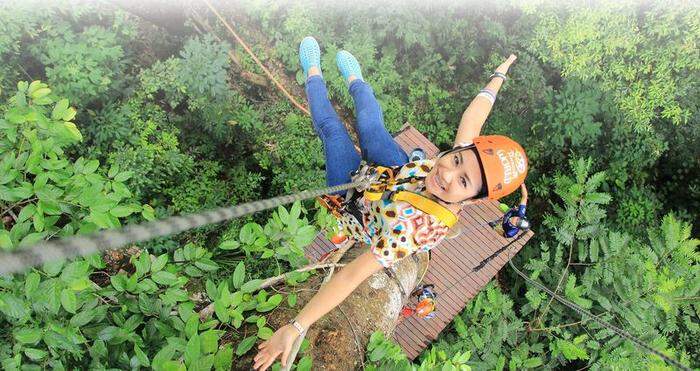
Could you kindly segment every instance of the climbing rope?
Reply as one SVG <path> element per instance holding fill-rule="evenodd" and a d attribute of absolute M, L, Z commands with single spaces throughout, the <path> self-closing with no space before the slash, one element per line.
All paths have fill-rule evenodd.
<path fill-rule="evenodd" d="M 304 200 L 352 188 L 367 186 L 368 178 L 362 178 L 355 182 L 314 190 L 307 190 L 294 194 L 275 197 L 234 206 L 220 208 L 200 213 L 173 217 L 141 224 L 131 225 L 117 229 L 100 231 L 89 235 L 81 235 L 41 242 L 18 250 L 6 252 L 0 252 L 0 275 L 6 275 L 22 271 L 30 267 L 52 262 L 59 261 L 76 256 L 84 256 L 103 251 L 118 248 L 128 244 L 146 241 L 158 237 L 163 237 L 206 225 L 213 224 L 255 213 L 300 200 Z"/>

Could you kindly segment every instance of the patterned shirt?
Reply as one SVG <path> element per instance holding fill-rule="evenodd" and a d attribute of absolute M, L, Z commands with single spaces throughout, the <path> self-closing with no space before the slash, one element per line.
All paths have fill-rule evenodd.
<path fill-rule="evenodd" d="M 356 219 L 348 213 L 343 213 L 338 219 L 338 225 L 341 233 L 369 245 L 371 250 L 382 266 L 389 267 L 396 261 L 419 251 L 428 251 L 438 244 L 447 234 L 449 228 L 438 218 L 415 208 L 408 202 L 387 200 L 369 201 L 363 198 L 358 204 L 363 218 L 364 227 L 358 223 Z M 401 179 L 411 176 L 425 177 L 435 164 L 435 160 L 428 159 L 410 162 L 403 166 L 394 179 Z M 389 187 L 388 190 L 403 190 L 426 194 L 424 181 L 410 182 Z"/>

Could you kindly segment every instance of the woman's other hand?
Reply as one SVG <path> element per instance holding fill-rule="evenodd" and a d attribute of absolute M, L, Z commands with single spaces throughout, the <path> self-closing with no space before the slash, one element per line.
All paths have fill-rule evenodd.
<path fill-rule="evenodd" d="M 254 358 L 254 370 L 263 371 L 273 364 L 277 358 L 281 355 L 281 361 L 283 368 L 285 365 L 293 344 L 296 339 L 300 335 L 298 331 L 290 325 L 285 325 L 277 330 L 270 338 L 262 343 L 258 346 L 259 352 Z"/>
<path fill-rule="evenodd" d="M 513 54 L 512 54 L 506 59 L 507 60 L 497 67 L 495 71 L 500 73 L 507 74 L 508 70 L 513 62 L 518 58 Z"/>

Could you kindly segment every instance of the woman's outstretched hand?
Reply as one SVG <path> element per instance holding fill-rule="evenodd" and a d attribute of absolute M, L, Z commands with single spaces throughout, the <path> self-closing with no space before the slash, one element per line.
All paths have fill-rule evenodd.
<path fill-rule="evenodd" d="M 513 62 L 518 58 L 513 54 L 512 54 L 506 59 L 507 60 L 497 67 L 495 71 L 500 73 L 507 74 L 508 70 Z"/>
<path fill-rule="evenodd" d="M 262 343 L 258 346 L 259 352 L 254 358 L 254 370 L 263 371 L 273 364 L 280 355 L 282 356 L 281 361 L 283 368 L 285 365 L 292 346 L 297 337 L 300 336 L 299 332 L 290 325 L 285 325 L 277 330 L 270 338 Z"/>

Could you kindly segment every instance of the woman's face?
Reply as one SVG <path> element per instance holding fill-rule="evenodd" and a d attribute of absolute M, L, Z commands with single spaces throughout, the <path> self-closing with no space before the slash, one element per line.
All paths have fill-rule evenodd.
<path fill-rule="evenodd" d="M 425 178 L 426 190 L 430 193 L 447 202 L 459 202 L 477 195 L 482 188 L 482 180 L 481 169 L 476 155 L 473 150 L 464 150 L 448 154 L 437 160 L 435 165 Z"/>

